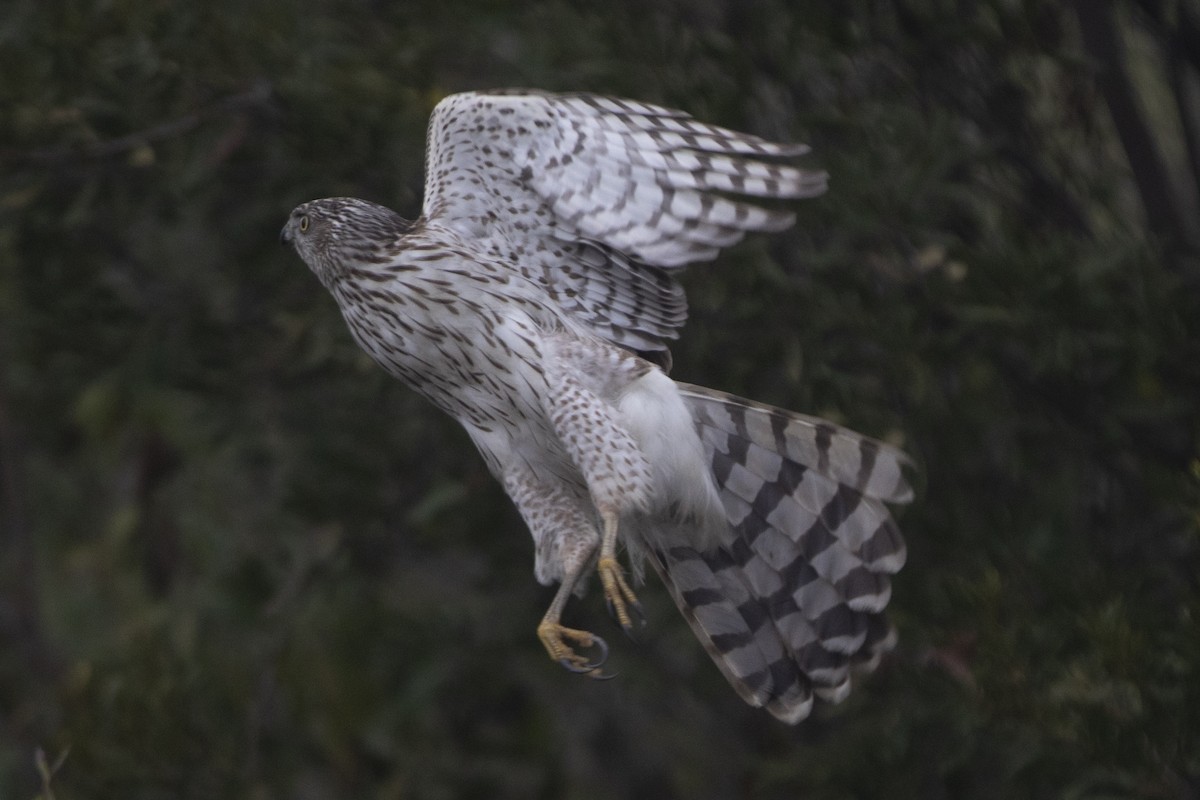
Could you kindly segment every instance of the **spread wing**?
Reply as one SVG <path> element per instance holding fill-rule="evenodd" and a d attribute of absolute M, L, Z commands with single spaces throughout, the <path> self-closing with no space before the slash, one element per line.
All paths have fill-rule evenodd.
<path fill-rule="evenodd" d="M 583 94 L 559 95 L 527 91 L 452 94 L 435 107 L 428 133 L 425 218 L 453 228 L 523 266 L 573 318 L 613 343 L 639 350 L 662 351 L 686 319 L 686 300 L 672 273 L 690 263 L 710 259 L 750 231 L 779 231 L 795 220 L 791 212 L 759 206 L 749 200 L 811 197 L 824 191 L 827 176 L 785 162 L 808 151 L 804 145 L 780 144 L 696 121 L 685 113 L 637 102 Z"/>

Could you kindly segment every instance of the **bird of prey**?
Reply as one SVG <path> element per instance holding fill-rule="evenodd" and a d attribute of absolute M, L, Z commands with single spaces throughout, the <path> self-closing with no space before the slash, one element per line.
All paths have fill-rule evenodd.
<path fill-rule="evenodd" d="M 505 90 L 451 94 L 435 106 L 428 129 L 425 194 L 421 218 L 411 222 L 385 207 L 351 197 L 314 200 L 295 207 L 282 233 L 333 296 L 355 340 L 380 366 L 461 423 L 526 522 L 535 543 L 535 577 L 560 587 L 536 632 L 550 657 L 570 670 L 599 678 L 608 647 L 598 635 L 561 624 L 565 603 L 596 571 L 611 612 L 627 632 L 642 620 L 635 592 L 646 561 L 657 572 L 704 647 L 743 699 L 792 724 L 808 716 L 815 696 L 838 702 L 849 691 L 853 674 L 872 669 L 895 638 L 883 613 L 906 548 L 885 504 L 911 500 L 903 452 L 830 423 L 670 379 L 668 346 L 686 319 L 686 301 L 677 274 L 755 231 L 779 231 L 793 223 L 793 213 L 752 202 L 811 197 L 825 191 L 826 175 L 794 165 L 807 148 L 723 129 L 656 105 L 595 95 Z M 629 556 L 630 577 L 618 560 L 620 548 Z"/>

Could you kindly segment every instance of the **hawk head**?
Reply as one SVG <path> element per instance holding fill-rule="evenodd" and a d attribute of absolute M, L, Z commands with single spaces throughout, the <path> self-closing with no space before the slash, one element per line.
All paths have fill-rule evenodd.
<path fill-rule="evenodd" d="M 389 261 L 394 257 L 399 239 L 412 228 L 412 224 L 384 206 L 353 198 L 325 198 L 301 204 L 293 210 L 280 235 L 281 242 L 292 246 L 327 288 L 350 268 Z"/>

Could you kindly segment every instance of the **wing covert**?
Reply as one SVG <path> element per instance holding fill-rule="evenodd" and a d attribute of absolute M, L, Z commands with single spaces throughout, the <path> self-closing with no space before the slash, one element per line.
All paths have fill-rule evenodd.
<path fill-rule="evenodd" d="M 709 260 L 751 231 L 778 231 L 792 224 L 794 214 L 753 202 L 810 197 L 825 191 L 826 173 L 802 169 L 785 162 L 808 151 L 805 145 L 781 144 L 696 121 L 686 113 L 649 104 L 586 94 L 561 95 L 513 90 L 450 95 L 436 106 L 429 125 L 424 217 L 454 228 L 467 237 L 486 239 L 498 254 L 543 268 L 539 278 L 562 305 L 576 308 L 580 320 L 606 339 L 637 349 L 662 350 L 686 317 L 686 305 L 671 272 L 692 262 Z"/>

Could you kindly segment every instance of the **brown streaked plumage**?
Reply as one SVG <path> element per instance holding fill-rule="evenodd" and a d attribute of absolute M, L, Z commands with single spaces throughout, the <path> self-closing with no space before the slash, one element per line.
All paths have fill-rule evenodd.
<path fill-rule="evenodd" d="M 835 702 L 846 696 L 855 670 L 870 670 L 895 639 L 883 613 L 891 593 L 889 577 L 904 564 L 904 543 L 884 504 L 911 501 L 902 452 L 829 423 L 672 380 L 660 368 L 686 317 L 686 300 L 674 274 L 688 263 L 709 259 L 751 231 L 777 231 L 793 223 L 792 214 L 754 204 L 752 200 L 812 197 L 824 191 L 825 175 L 792 164 L 807 148 L 774 143 L 695 121 L 682 112 L 615 98 L 513 91 L 454 94 L 437 105 L 429 126 L 424 214 L 412 223 L 381 206 L 347 197 L 317 200 L 296 207 L 282 233 L 335 298 L 355 339 L 381 366 L 462 423 L 534 535 L 537 580 L 561 586 L 537 631 L 550 656 L 571 670 L 598 677 L 607 646 L 598 635 L 561 626 L 562 608 L 592 570 L 599 574 L 607 602 L 623 627 L 632 628 L 640 607 L 617 559 L 618 543 L 627 549 L 636 578 L 648 559 L 715 662 L 745 700 L 792 724 L 808 715 L 815 695 Z"/>

